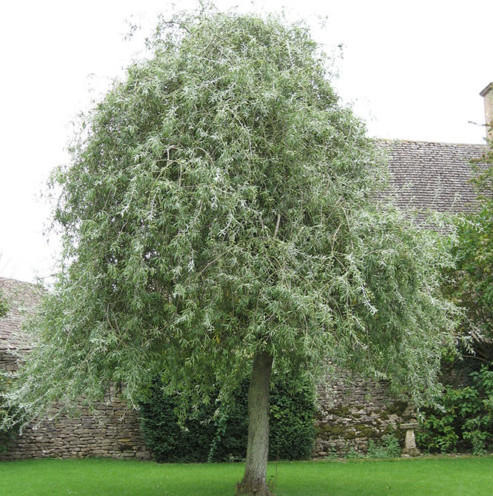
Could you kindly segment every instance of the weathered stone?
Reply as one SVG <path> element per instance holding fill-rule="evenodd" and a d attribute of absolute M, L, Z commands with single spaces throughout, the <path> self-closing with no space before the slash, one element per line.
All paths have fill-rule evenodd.
<path fill-rule="evenodd" d="M 405 430 L 405 446 L 402 452 L 404 456 L 418 456 L 420 453 L 416 445 L 415 436 L 414 430 L 419 427 L 417 422 L 410 422 L 408 423 L 404 423 L 400 426 L 402 430 Z"/>
<path fill-rule="evenodd" d="M 362 454 L 366 453 L 369 439 L 377 441 L 390 432 L 399 435 L 398 425 L 413 419 L 414 413 L 407 403 L 392 396 L 386 383 L 364 379 L 355 374 L 350 375 L 346 372 L 340 372 L 340 379 L 331 379 L 329 387 L 321 388 L 318 395 L 319 403 L 315 425 L 317 437 L 312 456 L 316 458 L 322 458 L 330 454 L 345 455 L 352 451 Z"/>

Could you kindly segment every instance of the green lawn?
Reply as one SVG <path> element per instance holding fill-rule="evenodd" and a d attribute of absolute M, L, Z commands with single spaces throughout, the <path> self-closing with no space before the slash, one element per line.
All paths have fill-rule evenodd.
<path fill-rule="evenodd" d="M 243 466 L 239 464 L 157 464 L 149 462 L 120 461 L 96 459 L 80 460 L 34 460 L 14 462 L 0 462 L 0 496 L 57 496 L 61 495 L 152 496 L 233 496 L 234 484 L 241 478 Z M 283 462 L 278 464 L 276 496 L 382 496 L 386 495 L 405 496 L 491 496 L 493 492 L 493 456 L 462 458 L 432 458 L 405 460 L 332 462 Z M 276 464 L 269 466 L 270 476 L 275 477 Z"/>

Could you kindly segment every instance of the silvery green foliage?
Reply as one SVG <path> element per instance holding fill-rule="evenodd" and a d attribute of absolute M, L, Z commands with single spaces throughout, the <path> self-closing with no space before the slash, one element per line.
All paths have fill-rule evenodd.
<path fill-rule="evenodd" d="M 7 299 L 3 293 L 4 292 L 0 291 L 0 318 L 6 315 L 8 311 L 9 307 L 8 304 Z"/>
<path fill-rule="evenodd" d="M 208 385 L 219 384 L 226 393 L 249 369 L 254 351 L 270 350 L 277 368 L 319 372 L 329 363 L 350 366 L 409 385 L 415 397 L 434 388 L 441 347 L 446 344 L 452 325 L 453 309 L 440 297 L 437 267 L 448 263 L 436 236 L 415 227 L 397 211 L 374 200 L 384 186 L 381 161 L 361 122 L 340 101 L 330 84 L 329 62 L 303 25 L 289 25 L 282 19 L 218 13 L 208 9 L 199 16 L 185 14 L 160 22 L 154 38 L 149 41 L 150 58 L 129 67 L 126 75 L 81 122 L 70 165 L 55 172 L 52 180 L 62 191 L 53 216 L 64 237 L 63 267 L 52 295 L 47 298 L 35 328 L 38 344 L 24 368 L 12 398 L 32 413 L 42 413 L 53 399 L 66 404 L 83 394 L 89 401 L 101 395 L 110 383 L 121 383 L 126 397 L 134 402 L 140 389 L 159 371 L 168 387 L 206 398 Z"/>

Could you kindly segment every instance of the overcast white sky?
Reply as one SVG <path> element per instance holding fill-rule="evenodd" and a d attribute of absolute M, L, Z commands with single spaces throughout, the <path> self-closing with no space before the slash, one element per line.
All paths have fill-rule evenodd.
<path fill-rule="evenodd" d="M 158 12 L 171 12 L 171 3 L 164 0 L 87 0 L 78 2 L 67 0 L 6 0 L 0 7 L 0 276 L 32 281 L 38 276 L 45 277 L 52 272 L 56 243 L 48 244 L 42 233 L 48 222 L 48 208 L 40 197 L 50 170 L 55 166 L 66 161 L 65 147 L 71 135 L 70 122 L 90 102 L 90 89 L 94 95 L 102 94 L 140 48 L 140 44 L 123 42 L 123 37 L 128 29 L 125 20 L 132 17 L 144 26 L 151 26 Z M 386 138 L 467 143 L 482 143 L 484 134 L 483 100 L 478 94 L 493 78 L 493 3 L 489 0 L 450 1 L 340 0 L 336 2 L 311 0 L 273 0 L 257 3 L 256 10 L 279 11 L 283 6 L 291 19 L 305 18 L 314 28 L 314 36 L 330 50 L 342 42 L 345 56 L 338 64 L 340 77 L 336 83 L 339 93 L 366 122 L 371 135 Z M 249 1 L 217 0 L 216 5 L 223 9 L 237 5 L 240 11 L 255 9 Z M 183 8 L 195 5 L 192 1 L 175 2 Z M 319 28 L 319 16 L 328 18 L 324 29 Z"/>

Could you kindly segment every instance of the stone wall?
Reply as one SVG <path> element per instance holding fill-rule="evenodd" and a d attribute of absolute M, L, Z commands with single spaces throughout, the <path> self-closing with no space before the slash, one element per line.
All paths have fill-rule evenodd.
<path fill-rule="evenodd" d="M 0 455 L 0 460 L 14 460 L 19 459 L 53 457 L 61 458 L 106 457 L 117 458 L 150 459 L 150 454 L 145 445 L 140 432 L 140 423 L 137 412 L 127 408 L 122 400 L 117 397 L 111 397 L 96 405 L 95 409 L 90 412 L 86 409 L 82 409 L 78 415 L 73 417 L 61 415 L 53 420 L 47 420 L 38 425 L 29 425 L 17 436 L 10 442 L 6 453 Z"/>
<path fill-rule="evenodd" d="M 348 375 L 347 377 L 336 380 L 331 386 L 318 388 L 318 407 L 315 422 L 315 426 L 317 434 L 313 454 L 313 458 L 322 458 L 335 455 L 344 456 L 353 451 L 360 454 L 366 454 L 369 440 L 380 442 L 385 434 L 395 434 L 401 441 L 401 446 L 404 437 L 404 433 L 399 426 L 414 420 L 414 412 L 407 402 L 398 400 L 390 392 L 388 386 L 385 382 L 379 382 Z"/>
<path fill-rule="evenodd" d="M 17 360 L 11 353 L 6 352 L 0 348 L 0 371 L 14 372 L 18 369 L 18 365 Z"/>
<path fill-rule="evenodd" d="M 7 453 L 0 454 L 0 460 L 47 457 L 87 457 L 91 456 L 146 459 L 150 458 L 150 454 L 144 444 L 140 431 L 140 423 L 137 412 L 128 409 L 117 394 L 112 394 L 96 406 L 95 410 L 91 413 L 87 410 L 82 410 L 79 417 L 58 416 L 55 420 L 44 422 L 37 427 L 27 426 L 20 435 L 10 443 Z M 0 277 L 0 288 L 8 303 L 8 313 L 0 319 L 0 371 L 13 372 L 17 370 L 20 356 L 29 352 L 31 345 L 28 338 L 22 330 L 22 323 L 34 310 L 38 304 L 44 290 L 34 285 Z"/>

